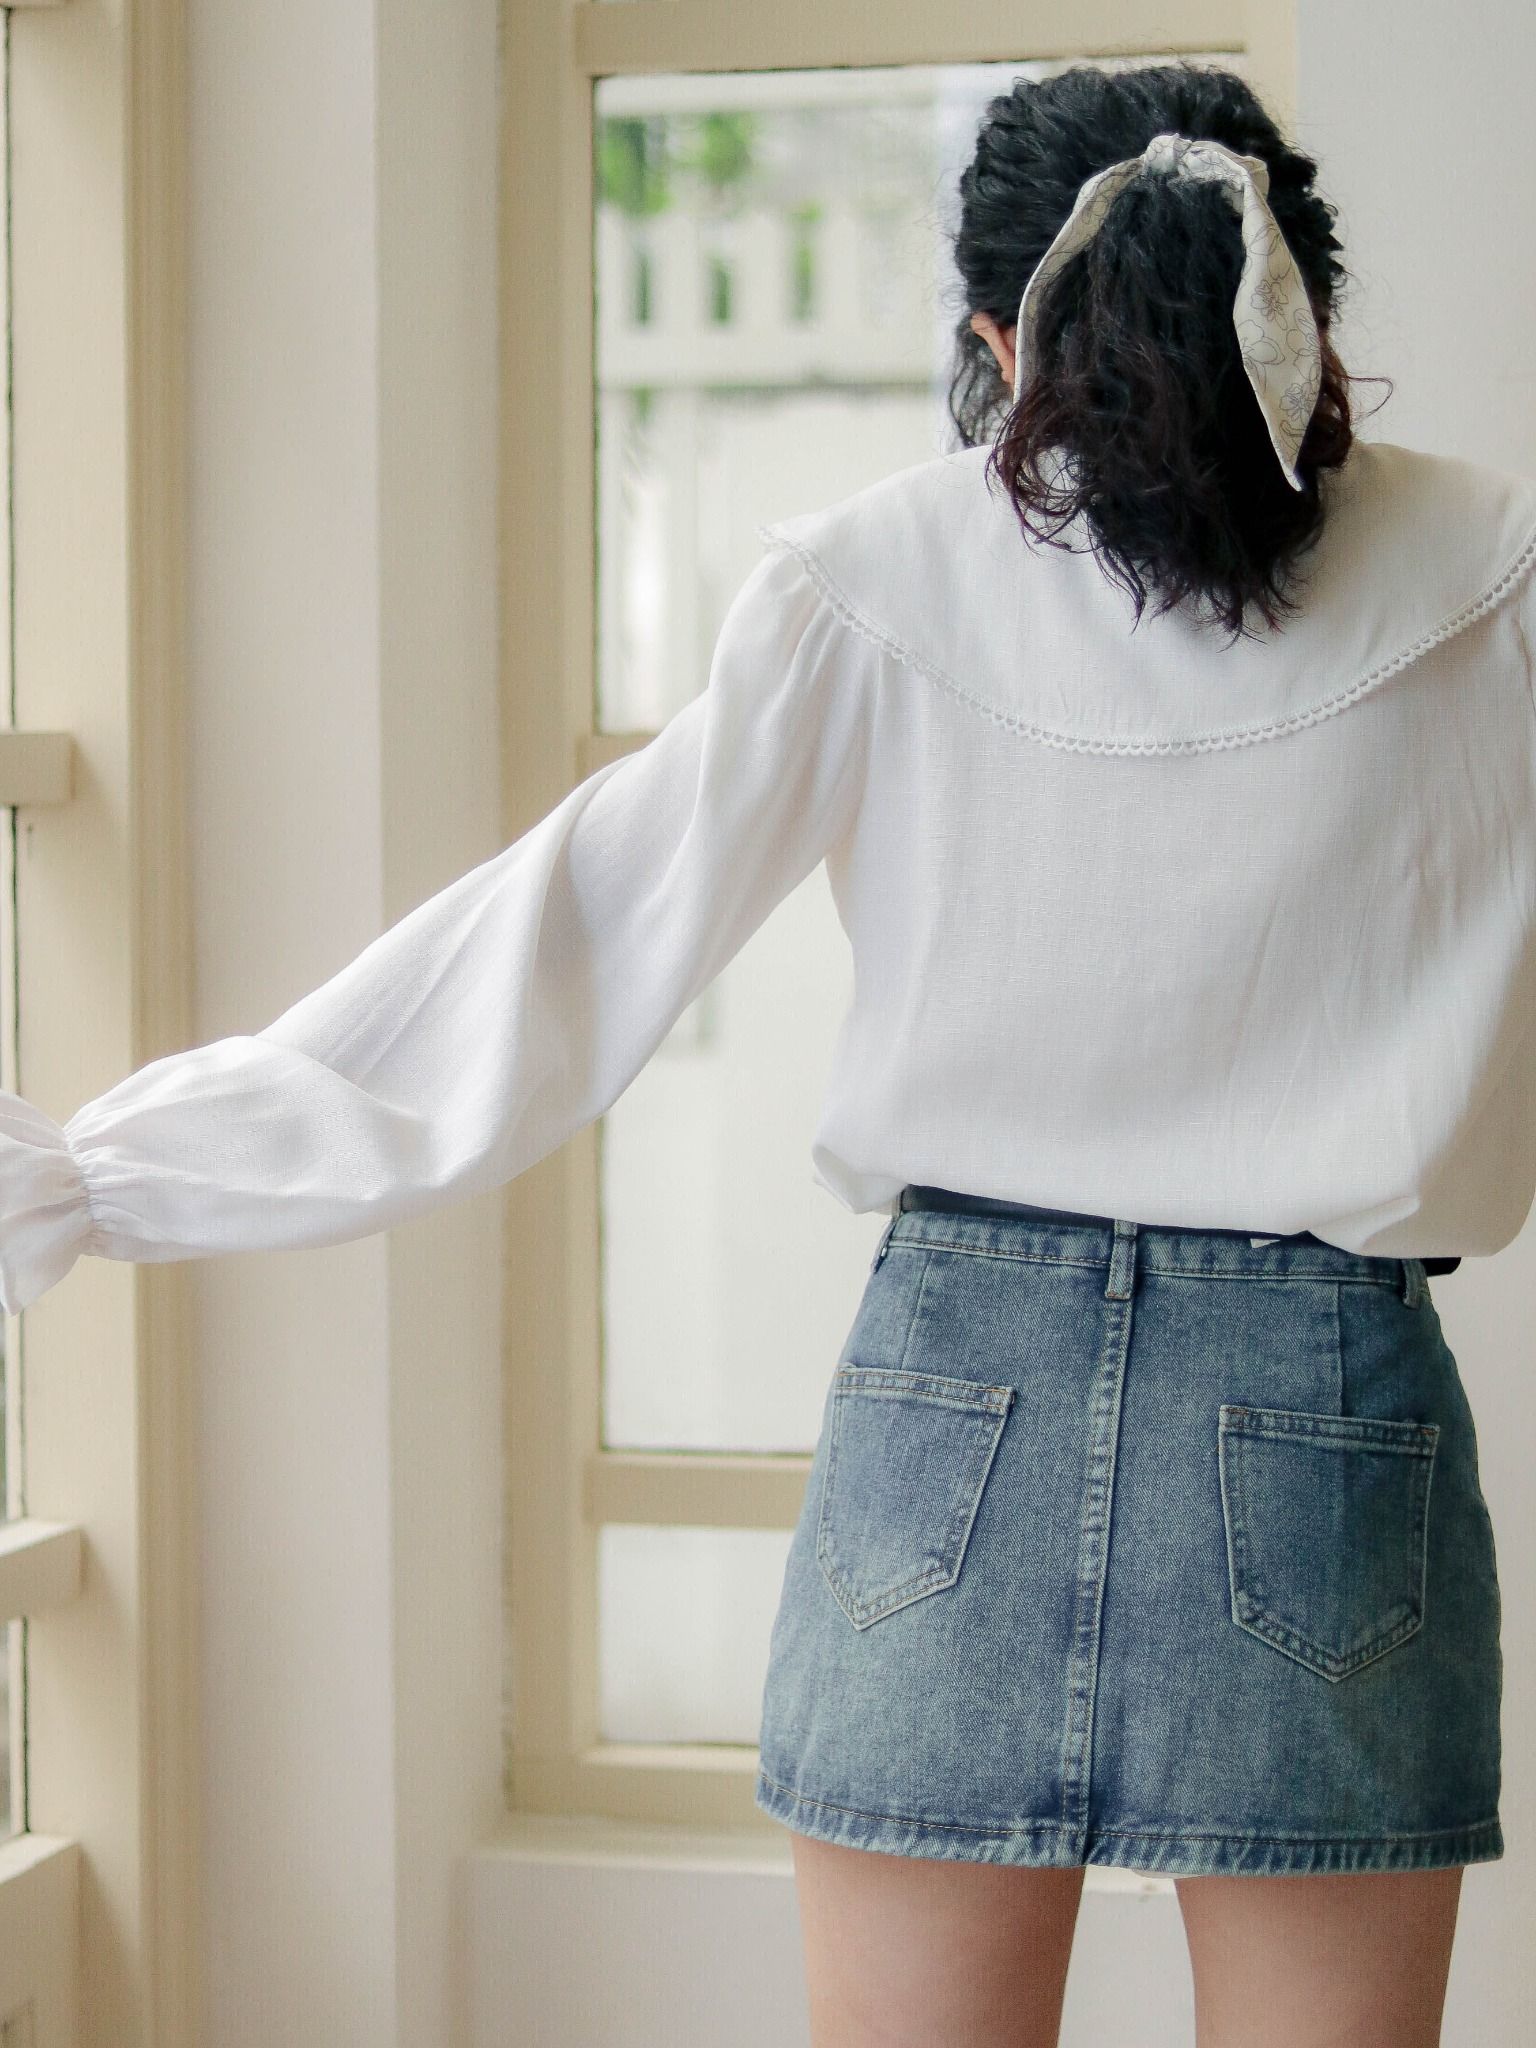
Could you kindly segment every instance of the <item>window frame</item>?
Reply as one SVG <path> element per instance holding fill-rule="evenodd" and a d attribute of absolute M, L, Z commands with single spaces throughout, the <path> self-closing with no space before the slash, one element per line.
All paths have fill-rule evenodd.
<path fill-rule="evenodd" d="M 780 0 L 774 8 L 746 9 L 733 0 L 508 0 L 502 31 L 501 339 L 501 656 L 509 838 L 527 830 L 583 777 L 653 736 L 595 728 L 595 509 L 592 84 L 612 73 L 789 69 L 1240 51 L 1247 74 L 1284 125 L 1295 102 L 1295 0 L 1265 7 L 1252 0 L 1055 0 L 1033 10 L 1025 36 L 1010 0 L 975 0 L 962 17 L 921 0 Z M 505 1321 L 507 1705 L 504 1751 L 507 1804 L 512 1811 L 779 1833 L 752 1801 L 758 1751 L 745 1745 L 607 1743 L 598 1736 L 598 1533 L 609 1522 L 791 1529 L 798 1516 L 811 1456 L 644 1453 L 601 1449 L 599 1126 L 591 1125 L 507 1188 Z"/>
<path fill-rule="evenodd" d="M 35 0 L 11 12 L 13 474 L 17 728 L 71 736 L 75 770 L 69 798 L 17 811 L 17 1072 L 10 1084 L 60 1119 L 143 1063 L 190 1042 L 190 985 L 183 686 L 185 72 L 183 0 Z M 0 1846 L 0 1918 L 44 1933 L 69 1913 L 67 1964 L 37 1948 L 38 2048 L 68 2041 L 192 2048 L 199 2035 L 196 1399 L 182 1268 L 84 1259 L 65 1284 L 7 1324 L 26 1385 L 26 1513 L 82 1532 L 80 1591 L 27 1617 L 28 1758 L 25 1832 Z"/>

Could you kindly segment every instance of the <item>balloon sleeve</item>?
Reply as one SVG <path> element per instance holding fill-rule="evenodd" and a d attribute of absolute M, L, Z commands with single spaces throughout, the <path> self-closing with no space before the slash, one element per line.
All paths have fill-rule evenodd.
<path fill-rule="evenodd" d="M 249 1250 L 326 1246 L 372 1233 L 518 1176 L 611 1106 L 678 1017 L 850 824 L 858 803 L 872 701 L 870 664 L 850 657 L 850 637 L 790 553 L 769 552 L 736 592 L 716 640 L 707 683 L 647 744 L 592 773 L 515 842 L 411 911 L 326 982 L 253 1035 L 229 1037 L 151 1061 L 58 1124 L 23 1097 L 0 1091 L 0 1303 L 16 1313 L 64 1276 L 82 1253 L 149 1263 Z"/>

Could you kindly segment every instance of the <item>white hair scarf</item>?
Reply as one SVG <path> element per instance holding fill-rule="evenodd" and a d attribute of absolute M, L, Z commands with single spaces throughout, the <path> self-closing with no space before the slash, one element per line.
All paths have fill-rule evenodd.
<path fill-rule="evenodd" d="M 1302 276 L 1268 205 L 1269 169 L 1261 158 L 1238 154 L 1215 142 L 1165 132 L 1154 137 L 1140 156 L 1110 166 L 1083 183 L 1069 216 L 1027 282 L 1020 304 L 1015 339 L 1014 403 L 1018 402 L 1034 337 L 1032 323 L 1043 289 L 1070 258 L 1090 241 L 1119 191 L 1148 166 L 1222 183 L 1241 218 L 1245 257 L 1234 306 L 1234 323 L 1242 359 L 1285 476 L 1295 490 L 1305 488 L 1295 463 L 1322 384 L 1320 344 L 1316 322 Z"/>

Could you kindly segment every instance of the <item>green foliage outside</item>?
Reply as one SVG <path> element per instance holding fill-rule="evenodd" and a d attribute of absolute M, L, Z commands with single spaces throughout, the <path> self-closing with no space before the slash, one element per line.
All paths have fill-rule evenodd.
<path fill-rule="evenodd" d="M 636 218 L 658 215 L 676 202 L 680 186 L 688 186 L 711 207 L 729 210 L 741 203 L 757 165 L 753 150 L 758 138 L 760 117 L 749 110 L 686 116 L 625 116 L 600 121 L 596 141 L 596 173 L 599 198 Z"/>

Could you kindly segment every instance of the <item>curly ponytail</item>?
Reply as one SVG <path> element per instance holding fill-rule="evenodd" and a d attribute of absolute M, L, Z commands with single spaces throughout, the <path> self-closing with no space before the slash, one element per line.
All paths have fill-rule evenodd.
<path fill-rule="evenodd" d="M 1038 83 L 1022 78 L 988 105 L 972 161 L 962 175 L 954 255 L 966 296 L 948 408 L 965 446 L 993 439 L 988 466 L 1009 493 L 1026 536 L 1067 548 L 1060 531 L 1081 514 L 1104 572 L 1131 594 L 1138 625 L 1152 593 L 1154 617 L 1179 605 L 1241 637 L 1250 603 L 1272 629 L 1295 610 L 1296 562 L 1322 530 L 1318 472 L 1342 465 L 1353 442 L 1348 385 L 1353 381 L 1328 341 L 1328 323 L 1347 273 L 1335 254 L 1334 209 L 1311 189 L 1318 165 L 1285 142 L 1247 83 L 1227 70 L 1180 61 L 1113 72 L 1077 65 Z M 1150 169 L 1120 192 L 1093 241 L 1064 267 L 1040 303 L 1036 353 L 1016 408 L 986 339 L 969 325 L 978 311 L 1010 331 L 1025 283 L 1063 223 L 1085 178 L 1140 151 L 1160 131 L 1213 139 L 1270 167 L 1268 202 L 1308 288 L 1322 339 L 1322 390 L 1297 464 L 1306 488 L 1296 492 L 1281 473 L 1238 351 L 1232 309 L 1243 257 L 1239 219 L 1218 187 Z"/>

